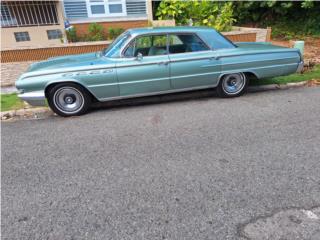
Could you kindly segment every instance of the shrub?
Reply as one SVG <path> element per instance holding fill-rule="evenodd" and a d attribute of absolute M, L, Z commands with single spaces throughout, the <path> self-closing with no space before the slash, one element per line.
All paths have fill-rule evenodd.
<path fill-rule="evenodd" d="M 108 37 L 110 40 L 114 39 L 120 35 L 120 34 L 124 32 L 124 29 L 122 28 L 114 28 L 110 27 L 108 30 Z"/>
<path fill-rule="evenodd" d="M 68 28 L 70 29 L 66 30 L 66 35 L 69 42 L 77 42 L 79 39 L 77 35 L 76 29 L 75 27 L 71 27 L 73 28 Z"/>
<path fill-rule="evenodd" d="M 220 31 L 230 30 L 234 21 L 233 14 L 233 2 L 220 2 L 205 0 L 186 1 L 172 0 L 163 0 L 159 5 L 156 15 L 159 20 L 166 20 L 175 19 L 176 25 L 185 25 L 206 26 L 213 27 Z"/>
<path fill-rule="evenodd" d="M 87 39 L 89 41 L 101 41 L 105 39 L 104 36 L 103 26 L 99 24 L 95 23 L 91 23 L 89 26 L 88 31 L 89 33 Z"/>

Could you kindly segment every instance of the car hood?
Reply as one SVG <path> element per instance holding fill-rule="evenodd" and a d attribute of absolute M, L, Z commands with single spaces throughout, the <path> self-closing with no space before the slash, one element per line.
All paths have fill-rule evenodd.
<path fill-rule="evenodd" d="M 66 68 L 79 67 L 94 65 L 101 63 L 101 58 L 103 58 L 96 53 L 90 53 L 88 54 L 70 55 L 59 57 L 49 58 L 48 60 L 35 63 L 30 65 L 30 66 L 27 71 L 27 72 L 31 72 L 57 69 L 62 70 Z M 104 59 L 104 63 L 106 63 L 106 59 Z"/>

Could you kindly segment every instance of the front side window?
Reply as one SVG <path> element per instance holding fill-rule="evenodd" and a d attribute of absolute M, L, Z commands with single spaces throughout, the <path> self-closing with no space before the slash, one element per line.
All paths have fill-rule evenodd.
<path fill-rule="evenodd" d="M 118 16 L 126 16 L 125 0 L 87 0 L 87 5 L 88 13 L 89 17 L 99 17 Z"/>
<path fill-rule="evenodd" d="M 167 36 L 165 35 L 148 35 L 146 36 L 137 37 L 134 41 L 133 40 L 130 44 L 126 50 L 125 49 L 124 56 L 127 57 L 134 57 L 138 55 L 138 53 L 140 53 L 144 56 L 152 56 L 163 55 L 167 54 Z"/>
<path fill-rule="evenodd" d="M 170 35 L 169 36 L 169 53 L 172 54 L 183 53 L 194 52 L 210 50 L 200 38 L 194 34 L 172 34 Z"/>

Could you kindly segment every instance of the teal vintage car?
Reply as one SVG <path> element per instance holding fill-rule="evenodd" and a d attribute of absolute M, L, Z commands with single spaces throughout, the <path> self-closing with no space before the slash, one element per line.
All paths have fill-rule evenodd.
<path fill-rule="evenodd" d="M 243 94 L 250 78 L 254 77 L 258 79 L 290 74 L 301 70 L 303 66 L 303 60 L 299 50 L 275 46 L 268 43 L 233 43 L 212 28 L 198 27 L 164 27 L 160 28 L 143 28 L 127 30 L 103 51 L 95 53 L 57 57 L 33 64 L 29 68 L 16 82 L 16 87 L 20 92 L 19 97 L 32 105 L 43 105 L 47 99 L 50 108 L 57 114 L 63 116 L 79 115 L 85 113 L 93 101 L 108 101 L 112 100 L 209 88 L 216 88 L 219 96 L 224 97 L 235 97 Z"/>

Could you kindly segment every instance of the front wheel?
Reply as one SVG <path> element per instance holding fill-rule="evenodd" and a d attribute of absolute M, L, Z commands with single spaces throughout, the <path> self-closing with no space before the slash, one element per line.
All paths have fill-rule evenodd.
<path fill-rule="evenodd" d="M 54 86 L 49 90 L 48 95 L 48 103 L 51 109 L 57 114 L 61 116 L 66 117 L 80 115 L 86 113 L 91 103 L 91 99 L 83 87 L 76 84 L 70 83 L 61 83 L 63 84 L 58 84 Z"/>
<path fill-rule="evenodd" d="M 236 97 L 241 95 L 245 92 L 248 82 L 246 77 L 245 74 L 241 73 L 233 73 L 231 74 L 227 74 L 222 77 L 217 88 L 217 92 L 220 97 L 228 98 L 231 97 Z"/>

